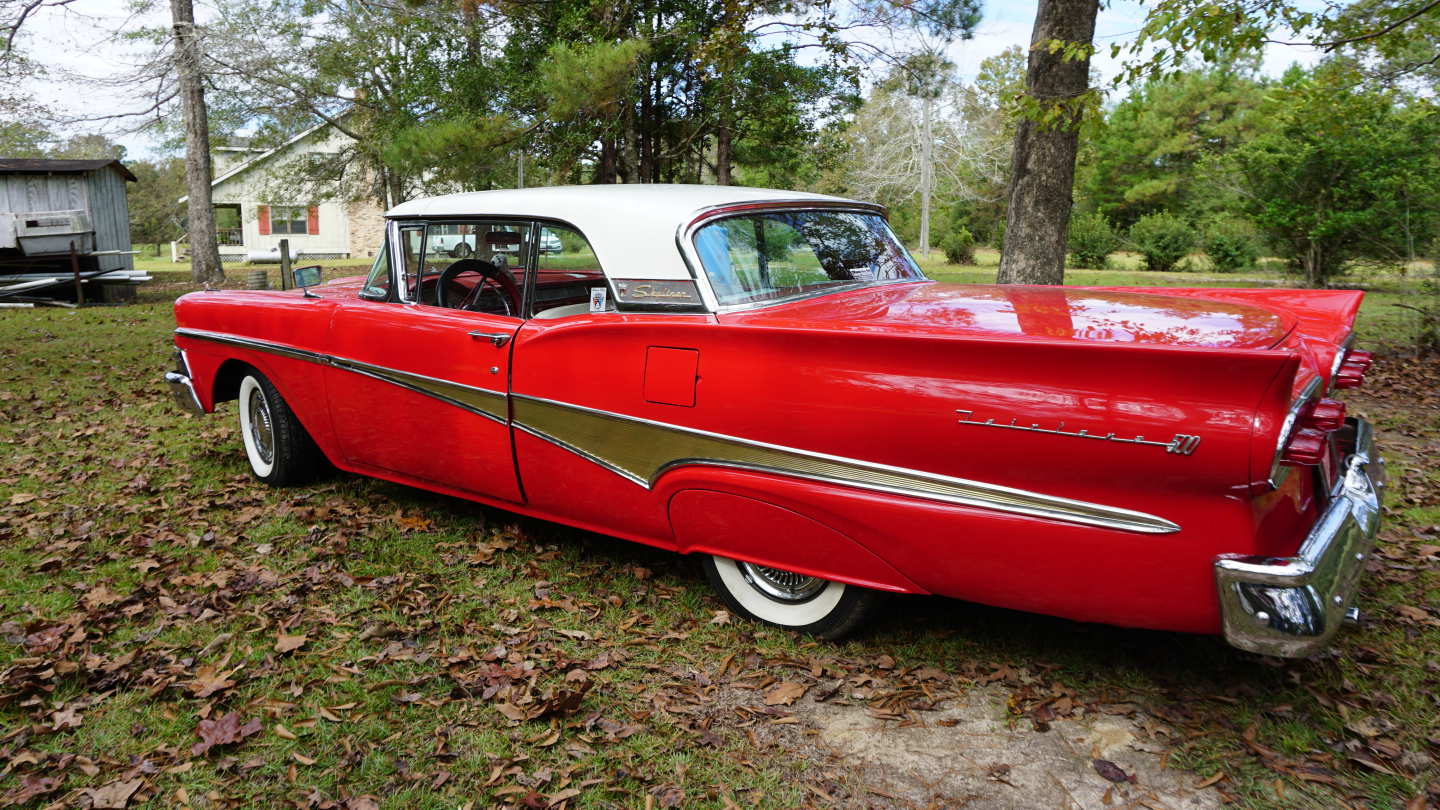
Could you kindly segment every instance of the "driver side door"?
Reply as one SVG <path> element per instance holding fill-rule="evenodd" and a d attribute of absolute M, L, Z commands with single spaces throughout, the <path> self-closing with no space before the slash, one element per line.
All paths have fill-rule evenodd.
<path fill-rule="evenodd" d="M 436 291 L 442 272 L 452 264 L 482 256 L 523 279 L 531 261 L 530 226 L 513 223 L 393 222 L 382 259 L 395 267 L 389 285 L 368 284 L 360 297 L 339 303 L 331 324 L 331 366 L 327 369 L 332 416 L 346 461 L 380 476 L 515 502 L 523 501 L 513 461 L 509 425 L 509 372 L 513 336 L 523 322 L 517 302 L 502 302 L 492 289 L 470 298 L 475 311 L 439 306 Z M 454 306 L 467 296 L 451 295 L 444 302 Z M 487 241 L 488 232 L 509 235 Z"/>

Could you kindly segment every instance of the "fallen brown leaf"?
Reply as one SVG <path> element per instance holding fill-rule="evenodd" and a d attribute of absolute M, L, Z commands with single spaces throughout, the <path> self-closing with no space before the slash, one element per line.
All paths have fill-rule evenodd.
<path fill-rule="evenodd" d="M 202 719 L 197 727 L 197 733 L 202 740 L 191 747 L 192 755 L 197 756 L 205 755 L 213 746 L 236 743 L 260 731 L 262 727 L 260 719 L 251 719 L 242 725 L 238 713 L 231 712 L 216 720 Z"/>
<path fill-rule="evenodd" d="M 1097 773 L 1107 780 L 1115 783 L 1134 782 L 1134 777 L 1126 772 L 1116 764 L 1108 760 L 1097 758 L 1092 760 L 1092 764 Z"/>
<path fill-rule="evenodd" d="M 763 700 L 764 704 L 769 706 L 782 705 L 790 705 L 805 694 L 810 686 L 798 682 L 786 681 L 779 684 L 764 695 Z"/>
<path fill-rule="evenodd" d="M 304 645 L 308 640 L 308 635 L 287 635 L 282 633 L 278 635 L 274 648 L 275 652 L 283 654 L 297 649 Z"/>
<path fill-rule="evenodd" d="M 131 798 L 142 785 L 142 780 L 137 778 L 132 780 L 119 780 L 109 783 L 98 788 L 86 789 L 85 793 L 90 797 L 92 810 L 122 810 L 127 807 Z"/>

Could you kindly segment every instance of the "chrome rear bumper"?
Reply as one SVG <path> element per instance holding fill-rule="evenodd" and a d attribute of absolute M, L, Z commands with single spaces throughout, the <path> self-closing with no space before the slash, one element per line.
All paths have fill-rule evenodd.
<path fill-rule="evenodd" d="M 163 376 L 178 404 L 184 409 L 198 415 L 204 415 L 205 411 L 198 398 L 189 374 L 188 363 L 182 350 L 177 349 L 175 353 L 176 363 L 176 370 L 168 372 Z"/>
<path fill-rule="evenodd" d="M 1379 526 L 1381 493 L 1385 482 L 1384 463 L 1375 449 L 1371 425 L 1363 419 L 1350 418 L 1339 434 L 1346 455 L 1330 501 L 1294 557 L 1278 558 L 1221 554 L 1214 564 L 1225 639 L 1236 648 L 1282 657 L 1304 657 L 1324 649 L 1346 619 Z"/>

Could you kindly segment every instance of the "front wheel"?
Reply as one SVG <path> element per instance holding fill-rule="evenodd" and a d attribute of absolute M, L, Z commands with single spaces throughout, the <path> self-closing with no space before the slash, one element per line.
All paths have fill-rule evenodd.
<path fill-rule="evenodd" d="M 312 479 L 320 469 L 321 453 L 273 384 L 257 371 L 252 370 L 240 381 L 238 401 L 239 419 L 243 445 L 253 475 L 262 482 L 277 486 L 285 486 L 304 483 Z"/>
<path fill-rule="evenodd" d="M 843 583 L 718 556 L 708 555 L 702 560 L 708 579 L 727 605 L 738 614 L 766 623 L 830 640 L 842 638 L 858 627 L 879 601 L 881 595 L 875 591 Z"/>

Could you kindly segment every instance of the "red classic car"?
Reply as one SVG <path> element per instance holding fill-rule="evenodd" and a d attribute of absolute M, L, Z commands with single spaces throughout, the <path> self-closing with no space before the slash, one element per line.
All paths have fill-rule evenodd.
<path fill-rule="evenodd" d="M 701 557 L 711 582 L 737 614 L 831 638 L 851 630 L 883 593 L 936 594 L 1092 622 L 1222 635 L 1242 649 L 1296 657 L 1324 648 L 1347 617 L 1377 528 L 1383 469 L 1369 426 L 1328 393 L 1361 384 L 1371 356 L 1350 346 L 1359 291 L 1030 287 L 941 284 L 927 279 L 889 229 L 879 206 L 797 192 L 702 186 L 597 186 L 469 193 L 410 201 L 388 212 L 388 235 L 368 276 L 288 291 L 193 292 L 176 302 L 178 368 L 166 376 L 182 404 L 204 414 L 235 399 L 247 461 L 257 479 L 279 485 L 302 482 L 325 464 Z"/>

